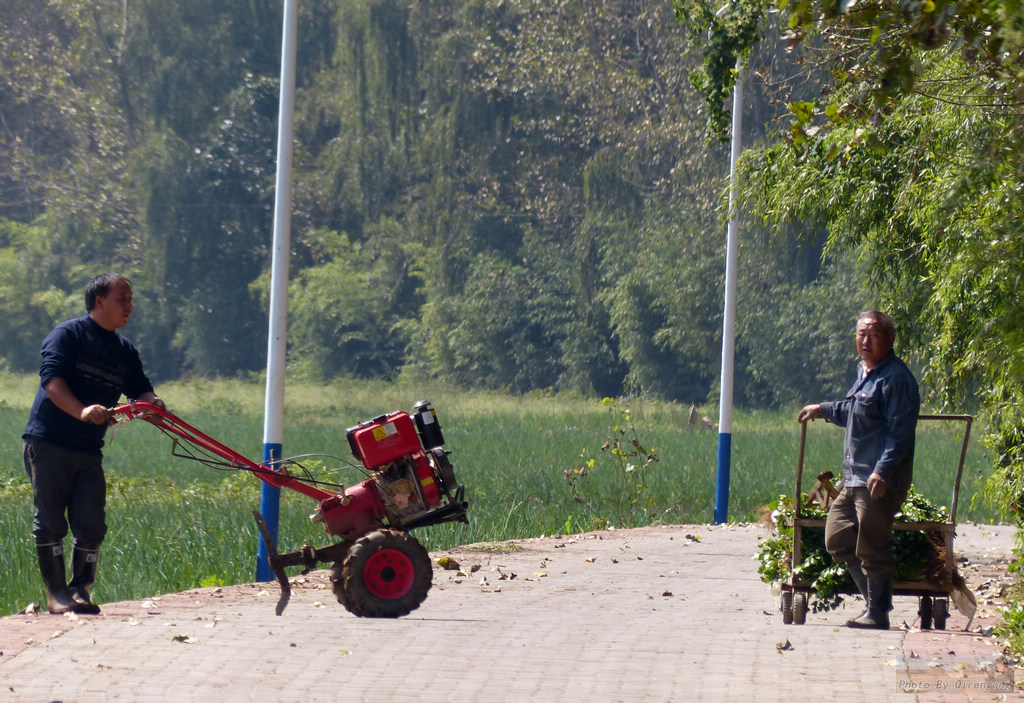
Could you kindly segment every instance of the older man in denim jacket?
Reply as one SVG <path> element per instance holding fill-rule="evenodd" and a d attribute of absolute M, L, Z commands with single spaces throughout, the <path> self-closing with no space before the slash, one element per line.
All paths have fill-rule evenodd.
<path fill-rule="evenodd" d="M 856 381 L 844 400 L 804 406 L 798 417 L 800 423 L 820 417 L 845 429 L 842 489 L 829 510 L 825 531 L 826 548 L 836 562 L 845 563 L 867 606 L 864 612 L 846 623 L 848 627 L 888 629 L 896 564 L 892 546 L 894 517 L 905 499 L 912 480 L 915 434 L 920 402 L 917 382 L 903 361 L 894 354 L 895 326 L 888 314 L 870 310 L 859 316 L 856 328 L 856 343 L 861 360 Z"/>

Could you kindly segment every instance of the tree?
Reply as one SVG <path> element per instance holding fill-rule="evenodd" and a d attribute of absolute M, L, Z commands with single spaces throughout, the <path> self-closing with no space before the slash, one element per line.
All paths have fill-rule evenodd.
<path fill-rule="evenodd" d="M 289 299 L 291 308 L 289 357 L 293 366 L 316 380 L 341 376 L 363 378 L 390 378 L 396 374 L 408 343 L 401 323 L 417 307 L 418 299 L 408 272 L 409 262 L 401 247 L 402 230 L 394 222 L 375 225 L 374 235 L 363 245 L 352 244 L 346 237 L 327 231 L 317 233 L 316 252 L 325 259 L 323 264 L 303 269 L 290 286 Z M 395 272 L 404 270 L 406 274 L 395 276 Z"/>
<path fill-rule="evenodd" d="M 437 45 L 456 48 L 464 73 L 443 85 L 453 96 L 454 111 L 444 113 L 443 149 L 454 155 L 431 194 L 440 197 L 450 218 L 444 232 L 425 224 L 426 246 L 439 254 L 423 316 L 424 349 L 437 356 L 432 368 L 439 372 L 452 367 L 454 351 L 447 330 L 466 327 L 432 293 L 472 298 L 495 287 L 472 291 L 465 286 L 482 284 L 481 271 L 515 276 L 535 291 L 529 327 L 542 325 L 537 341 L 546 345 L 560 386 L 586 392 L 597 387 L 611 393 L 623 388 L 622 374 L 632 363 L 643 363 L 641 353 L 624 362 L 622 355 L 640 341 L 623 337 L 647 330 L 615 322 L 610 291 L 618 280 L 640 265 L 633 257 L 646 206 L 660 202 L 686 202 L 692 222 L 714 217 L 715 197 L 706 185 L 710 174 L 721 174 L 722 154 L 707 150 L 685 96 L 688 53 L 664 6 L 633 0 L 596 5 L 524 1 L 470 4 Z M 422 52 L 424 66 L 450 62 L 450 52 L 434 55 Z M 633 389 L 670 394 L 670 385 L 636 383 Z M 689 318 L 689 308 L 664 309 L 674 322 Z M 674 247 L 668 232 L 657 243 Z M 631 310 L 646 315 L 642 300 Z M 666 349 L 666 359 L 678 358 L 674 350 Z"/>
<path fill-rule="evenodd" d="M 425 373 L 450 381 L 521 391 L 552 388 L 610 395 L 629 391 L 699 403 L 712 391 L 717 376 L 725 225 L 721 222 L 726 153 L 701 133 L 707 113 L 686 81 L 707 38 L 692 42 L 679 32 L 669 6 L 644 0 L 606 2 L 317 0 L 301 4 L 293 230 L 292 361 L 311 376 Z M 2 314 L 19 316 L 7 363 L 19 367 L 34 364 L 32 325 L 45 335 L 45 315 L 60 314 L 96 270 L 118 269 L 132 277 L 140 313 L 130 331 L 156 377 L 244 373 L 262 366 L 266 320 L 261 306 L 269 255 L 276 133 L 278 6 L 269 0 L 94 2 L 43 3 L 37 13 L 7 0 L 0 88 L 0 147 L 12 168 L 0 173 L 0 214 L 10 225 L 0 247 L 1 276 L 12 286 L 30 285 L 32 294 Z M 751 330 L 772 330 L 778 296 L 809 282 L 804 252 L 817 253 L 818 239 L 802 250 L 754 235 L 741 251 L 757 312 L 747 316 Z M 741 337 L 737 353 L 761 386 L 752 394 L 739 387 L 737 401 L 784 402 L 756 337 Z M 756 89 L 748 137 L 757 137 L 773 107 Z M 19 257 L 33 262 L 40 276 L 16 270 Z M 27 236 L 40 236 L 40 250 L 27 247 Z"/>
<path fill-rule="evenodd" d="M 797 220 L 817 223 L 829 232 L 828 252 L 856 252 L 871 264 L 872 285 L 901 321 L 911 351 L 924 366 L 937 399 L 960 409 L 979 402 L 989 420 L 991 446 L 997 451 L 996 485 L 1017 512 L 1024 503 L 1024 451 L 1020 449 L 1021 416 L 1014 410 L 1024 398 L 1022 318 L 1019 270 L 1024 252 L 1015 224 L 1020 221 L 1022 176 L 1020 88 L 1024 67 L 1024 6 L 1019 2 L 934 1 L 837 3 L 810 1 L 779 3 L 788 17 L 787 37 L 799 61 L 828 71 L 828 88 L 812 100 L 791 102 L 791 119 L 781 141 L 751 155 L 747 163 L 750 202 L 774 225 Z M 752 13 L 769 7 L 762 1 L 733 3 Z M 676 2 L 685 15 L 705 3 Z M 742 43 L 733 43 L 733 51 L 747 50 Z"/>

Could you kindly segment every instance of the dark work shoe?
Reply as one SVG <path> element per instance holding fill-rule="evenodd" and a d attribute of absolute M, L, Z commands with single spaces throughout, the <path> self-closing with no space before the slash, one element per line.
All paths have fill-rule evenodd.
<path fill-rule="evenodd" d="M 868 610 L 857 617 L 846 622 L 846 626 L 851 628 L 864 629 L 889 629 L 890 625 L 888 615 L 873 615 Z"/>
<path fill-rule="evenodd" d="M 866 617 L 870 613 L 866 607 L 864 610 L 855 617 L 847 620 L 846 625 L 848 627 L 857 627 L 851 624 Z"/>
<path fill-rule="evenodd" d="M 865 629 L 889 629 L 889 613 L 892 609 L 892 600 L 893 580 L 891 575 L 888 574 L 867 579 L 867 595 L 866 600 L 867 608 L 866 612 L 846 623 L 847 627 Z"/>

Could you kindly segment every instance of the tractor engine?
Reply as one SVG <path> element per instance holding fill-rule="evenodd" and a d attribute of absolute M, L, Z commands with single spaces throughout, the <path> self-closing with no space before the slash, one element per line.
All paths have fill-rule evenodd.
<path fill-rule="evenodd" d="M 399 530 L 464 518 L 466 504 L 461 500 L 462 488 L 458 487 L 447 451 L 443 449 L 444 439 L 435 412 L 426 400 L 414 405 L 414 415 L 399 410 L 347 428 L 346 435 L 353 454 L 370 473 L 370 478 L 346 489 L 342 494 L 321 501 L 312 519 L 323 523 L 327 534 L 347 538 L 387 525 Z M 452 490 L 457 490 L 458 499 L 452 497 Z"/>

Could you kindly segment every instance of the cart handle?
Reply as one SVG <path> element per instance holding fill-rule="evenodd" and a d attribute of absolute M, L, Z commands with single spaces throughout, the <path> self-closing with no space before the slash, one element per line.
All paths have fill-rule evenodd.
<path fill-rule="evenodd" d="M 797 520 L 801 518 L 802 496 L 801 486 L 804 463 L 805 449 L 808 419 L 801 422 L 801 435 L 798 453 L 798 457 L 794 506 L 794 516 Z"/>
<path fill-rule="evenodd" d="M 918 420 L 959 421 L 965 422 L 965 428 L 951 501 L 949 523 L 955 525 L 960 486 L 968 447 L 971 429 L 974 417 L 970 415 L 940 414 L 919 414 Z M 806 436 L 808 420 L 804 420 L 801 424 L 801 435 L 798 455 L 794 507 L 794 514 L 796 519 L 800 519 L 801 500 L 802 492 L 801 488 L 804 463 Z"/>

